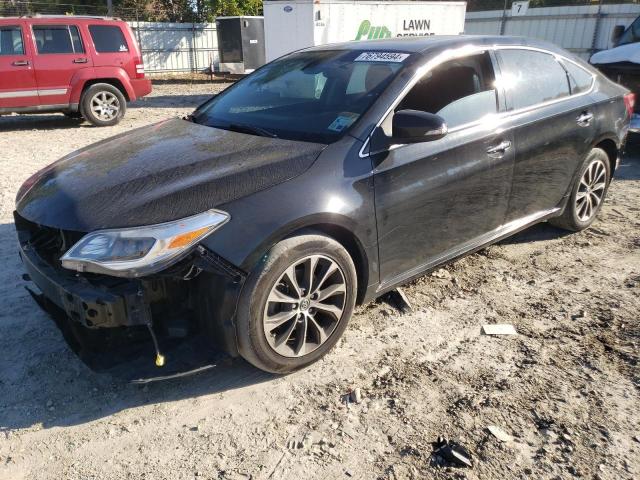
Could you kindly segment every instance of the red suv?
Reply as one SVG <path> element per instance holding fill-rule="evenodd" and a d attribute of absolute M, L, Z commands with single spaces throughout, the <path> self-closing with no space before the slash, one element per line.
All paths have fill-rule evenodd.
<path fill-rule="evenodd" d="M 152 88 L 149 80 L 145 78 L 144 67 L 139 47 L 127 22 L 98 17 L 49 16 L 15 18 L 0 18 L 0 114 L 10 113 L 61 112 L 70 117 L 78 118 L 83 117 L 96 126 L 108 126 L 117 124 L 126 112 L 126 102 L 135 100 L 150 93 Z"/>

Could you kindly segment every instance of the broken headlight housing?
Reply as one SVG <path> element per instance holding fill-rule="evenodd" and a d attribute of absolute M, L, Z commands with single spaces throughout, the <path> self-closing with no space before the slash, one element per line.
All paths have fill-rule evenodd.
<path fill-rule="evenodd" d="M 203 213 L 175 221 L 155 225 L 131 228 L 102 230 L 87 234 L 81 239 L 62 256 L 61 261 L 63 267 L 74 271 L 100 273 L 124 277 L 139 277 L 160 271 L 187 255 L 197 243 L 226 223 L 230 218 L 229 214 L 218 210 L 209 210 Z"/>

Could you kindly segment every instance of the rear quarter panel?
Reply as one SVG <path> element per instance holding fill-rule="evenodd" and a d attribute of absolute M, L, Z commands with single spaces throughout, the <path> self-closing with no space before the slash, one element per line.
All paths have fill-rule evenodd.
<path fill-rule="evenodd" d="M 121 83 L 125 90 L 129 101 L 133 101 L 137 99 L 137 94 L 131 84 L 130 78 L 122 68 L 107 66 L 100 66 L 78 71 L 71 81 L 71 92 L 70 103 L 75 104 L 79 103 L 84 87 L 88 81 L 99 79 L 116 79 Z"/>
<path fill-rule="evenodd" d="M 135 38 L 131 35 L 131 31 L 125 22 L 120 22 L 88 21 L 83 26 L 85 34 L 92 45 L 91 54 L 96 68 L 103 67 L 117 68 L 123 71 L 127 76 L 127 80 L 136 77 L 136 61 L 140 56 L 139 50 Z M 97 52 L 91 34 L 90 27 L 94 25 L 101 26 L 117 26 L 121 31 L 127 43 L 128 51 L 116 52 Z"/>
<path fill-rule="evenodd" d="M 631 118 L 628 114 L 624 101 L 624 95 L 630 91 L 622 86 L 613 82 L 599 72 L 596 77 L 596 84 L 591 96 L 594 103 L 595 126 L 596 130 L 595 135 L 595 145 L 607 139 L 614 141 L 619 152 L 623 149 L 627 138 Z"/>

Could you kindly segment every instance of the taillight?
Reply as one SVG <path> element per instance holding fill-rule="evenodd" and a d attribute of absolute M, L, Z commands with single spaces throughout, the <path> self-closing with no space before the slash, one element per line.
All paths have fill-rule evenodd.
<path fill-rule="evenodd" d="M 635 94 L 633 93 L 628 93 L 624 95 L 624 101 L 627 112 L 630 118 L 633 115 L 635 103 Z"/>
<path fill-rule="evenodd" d="M 145 70 L 144 63 L 136 63 L 136 77 L 139 78 L 144 78 L 145 76 Z"/>

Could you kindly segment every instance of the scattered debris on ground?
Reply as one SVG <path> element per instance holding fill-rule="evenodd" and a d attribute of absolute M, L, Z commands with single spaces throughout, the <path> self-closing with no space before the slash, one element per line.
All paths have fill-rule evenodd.
<path fill-rule="evenodd" d="M 434 449 L 431 456 L 431 464 L 436 467 L 472 467 L 473 463 L 471 454 L 466 448 L 455 441 L 449 440 L 440 436 L 434 444 Z"/>
<path fill-rule="evenodd" d="M 508 442 L 512 440 L 512 437 L 499 427 L 494 425 L 491 425 L 487 427 L 487 429 L 495 438 L 502 442 Z"/>
<path fill-rule="evenodd" d="M 514 326 L 509 324 L 487 324 L 482 327 L 484 335 L 516 335 L 517 333 Z"/>

